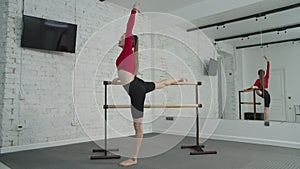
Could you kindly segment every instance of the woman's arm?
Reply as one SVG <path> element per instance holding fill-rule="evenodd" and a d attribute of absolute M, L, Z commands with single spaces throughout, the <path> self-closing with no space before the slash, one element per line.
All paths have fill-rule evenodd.
<path fill-rule="evenodd" d="M 264 58 L 267 62 L 267 66 L 266 73 L 265 77 L 268 78 L 269 78 L 270 72 L 270 62 L 267 56 L 264 56 Z"/>
<path fill-rule="evenodd" d="M 243 90 L 243 92 L 247 92 L 252 91 L 255 89 L 259 89 L 258 88 L 257 86 L 253 86 L 249 88 Z"/>
<path fill-rule="evenodd" d="M 243 92 L 248 92 L 253 90 L 253 88 L 251 86 L 250 88 L 244 89 Z"/>
<path fill-rule="evenodd" d="M 126 30 L 125 39 L 124 49 L 127 48 L 132 49 L 132 33 L 135 21 L 135 16 L 136 12 L 140 10 L 140 5 L 139 3 L 135 3 L 133 6 L 133 8 L 131 12 L 131 14 L 128 21 Z"/>
<path fill-rule="evenodd" d="M 251 87 L 244 89 L 243 92 L 248 92 L 253 90 L 253 87 Z"/>

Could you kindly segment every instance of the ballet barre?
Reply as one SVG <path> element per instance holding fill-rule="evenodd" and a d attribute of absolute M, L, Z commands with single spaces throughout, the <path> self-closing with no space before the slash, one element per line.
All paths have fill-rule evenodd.
<path fill-rule="evenodd" d="M 194 145 L 185 146 L 181 146 L 182 149 L 186 148 L 190 148 L 195 150 L 197 151 L 191 152 L 190 151 L 190 155 L 212 154 L 216 154 L 218 152 L 214 151 L 203 151 L 204 145 L 200 144 L 199 141 L 199 112 L 198 108 L 202 108 L 202 104 L 199 104 L 198 97 L 198 86 L 203 84 L 200 82 L 178 82 L 170 85 L 193 85 L 195 86 L 196 96 L 196 103 L 194 104 L 176 104 L 154 105 L 144 105 L 144 108 L 195 108 L 196 110 L 196 144 Z M 118 149 L 107 149 L 107 109 L 132 108 L 131 107 L 133 106 L 129 105 L 108 105 L 107 102 L 107 86 L 110 85 L 122 85 L 121 83 L 117 82 L 108 81 L 104 81 L 103 83 L 104 87 L 104 103 L 103 107 L 104 111 L 104 118 L 105 128 L 104 126 L 105 133 L 104 138 L 104 149 L 93 149 L 92 152 L 104 152 L 104 155 L 98 156 L 91 156 L 90 158 L 91 160 L 100 159 L 118 159 L 121 157 L 118 155 L 108 155 L 108 152 L 113 151 L 118 151 Z"/>
<path fill-rule="evenodd" d="M 175 83 L 169 85 L 201 85 L 201 82 L 177 82 Z M 105 81 L 104 80 L 104 85 L 126 85 L 124 84 L 119 82 Z"/>
<path fill-rule="evenodd" d="M 174 104 L 158 105 L 146 105 L 148 104 L 144 105 L 144 108 L 191 108 L 202 107 L 202 104 Z M 133 106 L 129 105 L 105 105 L 103 106 L 104 110 L 105 108 L 109 109 L 124 108 L 130 108 Z"/>
<path fill-rule="evenodd" d="M 239 93 L 239 118 L 241 121 L 242 112 L 241 114 L 242 109 L 241 111 L 241 105 L 244 104 L 253 105 L 254 120 L 256 120 L 256 105 L 261 105 L 261 103 L 260 102 L 256 102 L 256 93 L 255 95 L 256 90 L 260 90 L 258 89 L 252 89 L 254 90 L 246 91 L 240 90 Z M 241 93 L 245 93 L 248 92 L 253 92 L 253 102 L 242 102 L 241 99 Z"/>
<path fill-rule="evenodd" d="M 247 104 L 254 105 L 252 104 L 261 105 L 261 103 L 259 102 L 239 102 L 242 104 Z"/>

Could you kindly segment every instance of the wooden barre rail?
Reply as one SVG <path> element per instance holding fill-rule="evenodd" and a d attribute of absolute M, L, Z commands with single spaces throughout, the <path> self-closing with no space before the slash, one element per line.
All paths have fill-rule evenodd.
<path fill-rule="evenodd" d="M 201 109 L 202 105 L 203 104 L 168 104 L 164 105 L 144 105 L 144 108 L 195 108 L 200 107 Z M 131 105 L 104 105 L 103 108 L 106 109 L 125 108 L 131 108 Z"/>
<path fill-rule="evenodd" d="M 259 102 L 253 103 L 255 102 L 240 102 L 240 104 L 247 104 L 254 105 L 252 104 L 261 105 L 261 103 Z"/>
<path fill-rule="evenodd" d="M 179 82 L 175 83 L 170 85 L 202 85 L 202 83 L 200 82 Z M 104 81 L 103 84 L 106 85 L 124 85 L 122 83 L 118 82 L 113 83 L 112 81 Z"/>
<path fill-rule="evenodd" d="M 252 89 L 248 91 L 241 90 L 238 92 L 243 93 L 252 92 L 257 90 L 261 90 L 259 89 L 253 88 L 255 89 Z"/>

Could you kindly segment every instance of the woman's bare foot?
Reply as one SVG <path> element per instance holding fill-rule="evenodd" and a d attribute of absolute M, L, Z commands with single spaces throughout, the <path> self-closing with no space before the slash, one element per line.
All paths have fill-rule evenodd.
<path fill-rule="evenodd" d="M 182 78 L 177 81 L 179 82 L 187 82 L 189 80 L 186 78 Z"/>
<path fill-rule="evenodd" d="M 125 167 L 135 165 L 138 163 L 136 158 L 130 158 L 124 161 L 119 164 L 120 166 Z"/>

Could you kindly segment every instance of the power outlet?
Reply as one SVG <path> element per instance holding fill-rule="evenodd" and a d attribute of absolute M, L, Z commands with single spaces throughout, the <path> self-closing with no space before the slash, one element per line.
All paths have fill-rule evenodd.
<path fill-rule="evenodd" d="M 165 120 L 170 121 L 174 121 L 174 117 L 169 116 L 165 118 L 167 119 Z"/>
<path fill-rule="evenodd" d="M 24 127 L 23 125 L 17 125 L 17 131 L 21 131 L 25 128 Z"/>
<path fill-rule="evenodd" d="M 19 100 L 25 100 L 25 99 L 22 89 L 21 89 L 19 93 Z"/>
<path fill-rule="evenodd" d="M 78 126 L 79 124 L 80 123 L 76 120 L 74 120 L 71 122 L 71 126 Z"/>

